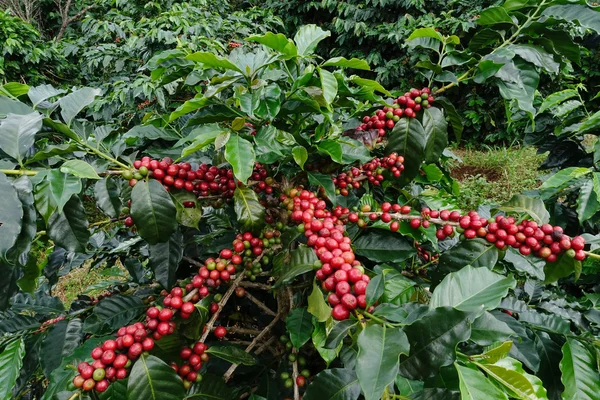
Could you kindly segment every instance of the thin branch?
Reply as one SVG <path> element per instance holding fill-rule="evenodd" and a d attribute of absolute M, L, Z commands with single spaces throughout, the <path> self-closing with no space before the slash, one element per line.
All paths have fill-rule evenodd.
<path fill-rule="evenodd" d="M 300 400 L 299 388 L 297 383 L 297 379 L 299 375 L 297 358 L 296 358 L 293 363 L 293 373 L 294 393 L 294 400 Z M 293 354 L 297 354 L 297 349 L 293 347 L 292 352 Z"/>
<path fill-rule="evenodd" d="M 250 335 L 255 336 L 259 335 L 262 331 L 261 330 L 245 328 L 241 327 L 234 326 L 232 327 L 227 328 L 228 334 L 233 334 Z"/>
<path fill-rule="evenodd" d="M 269 285 L 268 285 L 261 283 L 256 282 L 242 281 L 239 286 L 246 288 L 251 288 L 263 290 L 268 291 L 269 291 L 273 288 Z"/>
<path fill-rule="evenodd" d="M 185 256 L 183 258 L 184 261 L 188 262 L 188 263 L 200 268 L 204 266 L 203 264 L 189 257 Z"/>
<path fill-rule="evenodd" d="M 95 8 L 99 6 L 96 4 L 95 4 L 85 7 L 79 12 L 72 17 L 71 16 L 68 20 L 68 24 L 69 24 L 81 18 L 86 13 L 90 10 Z"/>
<path fill-rule="evenodd" d="M 272 316 L 276 316 L 277 314 L 264 304 L 264 303 L 257 299 L 248 292 L 246 292 L 245 295 L 248 299 L 258 306 L 266 313 Z"/>

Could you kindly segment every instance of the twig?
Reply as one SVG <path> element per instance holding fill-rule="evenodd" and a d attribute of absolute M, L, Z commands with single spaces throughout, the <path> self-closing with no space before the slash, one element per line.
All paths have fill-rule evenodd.
<path fill-rule="evenodd" d="M 187 302 L 191 300 L 198 292 L 200 290 L 197 288 L 195 288 L 183 298 L 183 302 Z"/>
<path fill-rule="evenodd" d="M 212 328 L 220 313 L 220 312 L 244 277 L 246 272 L 247 271 L 243 270 L 238 275 L 232 283 L 227 291 L 223 296 L 221 300 L 218 304 L 218 308 L 206 325 L 206 329 L 200 339 L 200 342 L 205 342 L 212 329 Z"/>
<path fill-rule="evenodd" d="M 248 299 L 258 306 L 266 313 L 272 316 L 276 316 L 277 314 L 264 304 L 264 303 L 257 299 L 248 292 L 246 292 L 245 295 Z"/>
<path fill-rule="evenodd" d="M 440 218 L 425 218 L 420 215 L 415 215 L 396 213 L 391 213 L 390 215 L 392 219 L 399 220 L 411 220 L 415 219 L 422 220 L 426 220 L 434 224 L 439 225 L 443 225 L 460 226 L 461 223 L 448 220 L 443 220 Z M 364 212 L 365 216 L 366 215 L 374 214 L 380 216 L 385 213 L 381 212 Z"/>
<path fill-rule="evenodd" d="M 255 353 L 257 355 L 261 354 L 264 350 L 269 349 L 274 353 L 274 352 L 270 347 L 270 346 L 277 338 L 274 336 L 272 336 L 272 337 L 260 346 Z"/>
<path fill-rule="evenodd" d="M 227 329 L 229 334 L 234 334 L 249 335 L 256 336 L 263 332 L 261 330 L 245 328 L 241 327 L 233 326 L 234 327 L 230 327 Z"/>
<path fill-rule="evenodd" d="M 273 288 L 269 285 L 268 285 L 261 283 L 256 282 L 242 281 L 239 286 L 246 288 L 251 288 L 263 290 L 268 291 L 272 289 Z"/>
<path fill-rule="evenodd" d="M 189 257 L 185 256 L 184 255 L 183 260 L 184 260 L 189 263 L 195 266 L 200 268 L 200 267 L 204 266 L 203 264 Z"/>
<path fill-rule="evenodd" d="M 297 358 L 296 358 L 293 363 L 293 373 L 294 393 L 294 400 L 300 400 L 299 390 L 297 382 L 298 374 L 299 376 L 298 369 L 298 365 Z M 293 354 L 297 354 L 297 349 L 293 347 L 292 352 Z"/>

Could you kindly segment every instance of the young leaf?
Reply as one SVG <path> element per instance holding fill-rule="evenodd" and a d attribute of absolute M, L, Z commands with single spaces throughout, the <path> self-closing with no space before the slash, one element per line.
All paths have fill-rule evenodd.
<path fill-rule="evenodd" d="M 592 400 L 597 398 L 600 391 L 600 375 L 597 367 L 596 358 L 592 352 L 582 343 L 572 338 L 568 338 L 562 348 L 563 357 L 560 363 L 560 369 L 562 373 L 561 378 L 565 388 L 561 398 L 567 400 Z"/>
<path fill-rule="evenodd" d="M 183 256 L 184 245 L 183 234 L 177 229 L 171 236 L 167 242 L 154 244 L 149 246 L 149 261 L 148 265 L 154 273 L 155 278 L 165 289 L 170 290 L 177 280 L 177 271 Z"/>
<path fill-rule="evenodd" d="M 247 188 L 237 187 L 234 193 L 234 206 L 238 221 L 240 223 L 243 230 L 247 230 L 253 232 L 258 232 L 264 225 L 264 215 L 265 211 L 263 206 L 259 202 L 257 195 L 251 188 Z"/>
<path fill-rule="evenodd" d="M 494 400 L 504 400 L 508 399 L 507 395 L 490 381 L 485 375 L 478 370 L 474 369 L 455 363 L 460 381 L 461 400 L 481 400 L 485 399 Z"/>
<path fill-rule="evenodd" d="M 142 356 L 134 364 L 129 377 L 128 383 L 127 394 L 129 399 L 162 400 L 182 400 L 185 396 L 185 391 L 181 381 L 174 370 L 170 366 L 160 359 L 152 355 L 146 356 Z"/>
<path fill-rule="evenodd" d="M 380 399 L 386 386 L 392 383 L 397 375 L 399 359 L 400 354 L 408 354 L 409 350 L 409 344 L 406 334 L 401 330 L 397 328 L 386 328 L 385 326 L 371 325 L 365 328 L 360 334 L 358 338 L 358 352 L 356 370 L 360 385 L 366 400 L 375 400 Z"/>
<path fill-rule="evenodd" d="M 298 56 L 302 57 L 306 57 L 312 54 L 316 48 L 319 42 L 326 38 L 330 36 L 330 32 L 322 30 L 321 28 L 313 24 L 308 24 L 310 25 L 305 25 L 300 28 L 294 37 L 294 41 L 296 45 L 297 49 Z"/>
<path fill-rule="evenodd" d="M 304 170 L 304 165 L 308 158 L 308 154 L 307 149 L 301 146 L 297 146 L 292 149 L 292 153 L 294 160 L 300 167 L 300 168 Z"/>
<path fill-rule="evenodd" d="M 331 307 L 325 302 L 322 291 L 317 284 L 313 281 L 313 289 L 311 293 L 308 298 L 308 305 L 307 310 L 320 322 L 324 322 L 328 320 L 331 316 Z"/>
<path fill-rule="evenodd" d="M 51 216 L 48 225 L 48 235 L 58 245 L 72 252 L 85 252 L 90 235 L 87 218 L 83 204 L 78 196 L 73 196 L 65 205 L 62 211 L 56 213 Z"/>
<path fill-rule="evenodd" d="M 335 368 L 325 370 L 316 375 L 315 378 L 308 387 L 303 399 L 308 400 L 357 400 L 361 392 L 361 388 L 356 374 L 353 370 L 345 368 Z"/>
<path fill-rule="evenodd" d="M 567 89 L 562 91 L 553 93 L 546 98 L 543 102 L 539 110 L 538 111 L 538 115 L 549 109 L 559 104 L 568 99 L 579 96 L 577 90 L 571 89 Z"/>
<path fill-rule="evenodd" d="M 254 144 L 243 138 L 238 134 L 234 134 L 230 136 L 225 147 L 225 158 L 232 166 L 235 177 L 243 183 L 246 183 L 248 179 L 252 174 L 255 162 Z"/>
<path fill-rule="evenodd" d="M 145 239 L 151 245 L 168 241 L 172 233 L 177 229 L 176 209 L 168 193 L 163 186 L 157 180 L 151 179 L 148 181 L 141 181 L 136 184 L 131 193 L 131 215 L 136 225 L 139 235 Z"/>
<path fill-rule="evenodd" d="M 310 339 L 313 331 L 312 316 L 306 308 L 296 308 L 290 312 L 286 320 L 286 326 L 290 334 L 290 340 L 295 348 L 299 349 Z"/>
<path fill-rule="evenodd" d="M 33 146 L 35 138 L 35 134 L 41 130 L 43 115 L 37 112 L 24 115 L 10 114 L 4 119 L 0 121 L 0 149 L 13 158 L 21 165 L 28 150 Z"/>
<path fill-rule="evenodd" d="M 432 309 L 443 306 L 450 306 L 463 311 L 474 311 L 479 310 L 483 304 L 484 310 L 491 310 L 496 308 L 500 303 L 501 299 L 507 295 L 509 289 L 514 289 L 516 286 L 516 281 L 511 277 L 505 277 L 490 271 L 487 267 L 475 268 L 468 265 L 460 270 L 447 275 L 443 280 L 435 289 L 430 301 L 430 306 Z"/>
<path fill-rule="evenodd" d="M 542 400 L 547 399 L 546 391 L 542 385 L 540 379 L 533 375 L 527 374 L 523 369 L 521 363 L 511 358 L 505 358 L 492 365 L 474 363 L 491 378 L 508 390 L 511 397 L 514 397 L 525 400 Z"/>
<path fill-rule="evenodd" d="M 19 338 L 9 343 L 0 354 L 0 378 L 3 383 L 0 386 L 0 400 L 8 400 L 12 399 L 12 390 L 19 377 L 19 373 L 23 364 L 23 359 L 25 356 L 25 347 L 23 339 Z"/>

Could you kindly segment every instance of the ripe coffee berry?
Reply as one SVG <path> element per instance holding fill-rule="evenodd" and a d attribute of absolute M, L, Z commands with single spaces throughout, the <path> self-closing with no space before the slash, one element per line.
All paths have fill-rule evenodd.
<path fill-rule="evenodd" d="M 227 332 L 226 328 L 222 327 L 223 326 L 219 326 L 215 328 L 214 333 L 217 338 L 222 338 L 226 336 Z"/>

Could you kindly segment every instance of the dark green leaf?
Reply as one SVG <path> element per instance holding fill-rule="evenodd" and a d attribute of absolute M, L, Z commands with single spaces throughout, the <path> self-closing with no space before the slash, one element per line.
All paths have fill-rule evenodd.
<path fill-rule="evenodd" d="M 592 179 L 588 179 L 584 181 L 580 187 L 577 202 L 577 211 L 579 222 L 583 225 L 584 221 L 588 220 L 600 210 L 600 203 L 597 196 L 600 191 L 600 182 L 594 174 Z"/>
<path fill-rule="evenodd" d="M 505 47 L 514 52 L 526 61 L 530 62 L 536 66 L 544 69 L 551 74 L 557 74 L 559 70 L 559 63 L 555 61 L 553 55 L 547 52 L 541 47 L 529 44 L 515 44 Z"/>
<path fill-rule="evenodd" d="M 112 330 L 115 330 L 130 323 L 130 322 L 144 311 L 146 307 L 140 298 L 133 296 L 112 295 L 113 296 L 102 299 L 94 309 L 93 312 L 103 324 Z"/>
<path fill-rule="evenodd" d="M 56 145 L 50 145 L 40 150 L 32 157 L 27 159 L 26 164 L 29 164 L 47 159 L 59 155 L 70 154 L 78 150 L 78 146 L 72 143 Z"/>
<path fill-rule="evenodd" d="M 328 336 L 324 347 L 327 349 L 334 349 L 338 347 L 338 346 L 347 335 L 350 330 L 358 323 L 358 322 L 348 319 L 336 323 L 330 332 Z"/>
<path fill-rule="evenodd" d="M 357 400 L 361 393 L 361 389 L 355 372 L 350 369 L 334 368 L 325 370 L 316 375 L 314 380 L 312 381 L 303 397 L 306 400 Z"/>
<path fill-rule="evenodd" d="M 426 143 L 424 153 L 426 162 L 431 163 L 436 163 L 442 154 L 448 143 L 448 135 L 447 131 L 448 125 L 442 112 L 436 108 L 431 108 L 423 110 L 423 127 L 426 139 Z"/>
<path fill-rule="evenodd" d="M 358 338 L 358 352 L 356 370 L 360 385 L 366 400 L 379 400 L 384 390 L 389 384 L 393 382 L 397 374 L 400 354 L 408 354 L 409 350 L 409 344 L 406 334 L 401 330 L 397 328 L 386 328 L 385 326 L 371 325 L 365 328 L 360 334 Z"/>
<path fill-rule="evenodd" d="M 129 399 L 160 400 L 182 400 L 185 396 L 185 391 L 182 383 L 173 369 L 165 362 L 154 356 L 143 356 L 134 364 L 129 377 L 127 393 Z"/>
<path fill-rule="evenodd" d="M 73 196 L 65 205 L 61 212 L 54 213 L 50 218 L 48 232 L 49 237 L 58 245 L 72 252 L 85 252 L 90 235 L 88 228 L 88 223 L 83 204 L 78 196 Z"/>
<path fill-rule="evenodd" d="M 225 158 L 232 166 L 235 177 L 243 183 L 246 183 L 248 179 L 252 174 L 255 162 L 255 156 L 254 147 L 252 143 L 243 138 L 238 134 L 232 134 L 227 142 L 225 149 Z"/>
<path fill-rule="evenodd" d="M 490 25 L 502 23 L 514 24 L 513 20 L 508 14 L 504 8 L 500 7 L 491 7 L 482 11 L 479 17 L 476 21 L 480 25 Z"/>
<path fill-rule="evenodd" d="M 310 339 L 313 331 L 312 316 L 306 308 L 296 308 L 290 312 L 286 320 L 286 326 L 290 335 L 290 339 L 295 348 L 299 349 Z"/>
<path fill-rule="evenodd" d="M 436 100 L 436 104 L 440 104 L 444 109 L 447 115 L 453 130 L 457 142 L 460 142 L 464 128 L 462 118 L 456 110 L 455 106 L 449 101 L 444 97 L 438 97 Z"/>
<path fill-rule="evenodd" d="M 83 337 L 82 332 L 82 321 L 79 319 L 74 319 L 69 321 L 65 320 L 60 321 L 52 326 L 43 341 L 42 346 L 43 357 L 41 359 L 44 375 L 49 379 L 53 370 L 60 366 L 64 357 L 72 354 L 74 350 L 78 347 L 81 342 Z"/>
<path fill-rule="evenodd" d="M 442 307 L 436 309 L 404 328 L 406 334 L 410 343 L 410 355 L 401 359 L 399 373 L 409 379 L 422 379 L 435 376 L 441 367 L 450 365 L 456 360 L 456 347 L 458 343 L 466 341 L 470 336 L 470 322 L 471 314 L 448 307 Z"/>
<path fill-rule="evenodd" d="M 239 348 L 232 345 L 221 345 L 217 344 L 209 347 L 206 352 L 213 356 L 227 361 L 233 364 L 238 364 L 250 366 L 255 365 L 256 361 L 252 355 Z"/>
<path fill-rule="evenodd" d="M 47 223 L 50 217 L 56 212 L 61 212 L 64 206 L 71 197 L 81 191 L 82 187 L 81 180 L 76 177 L 62 173 L 58 170 L 55 169 L 42 172 L 43 178 L 35 187 L 34 198 L 35 196 L 36 207 Z"/>
<path fill-rule="evenodd" d="M 385 274 L 379 274 L 372 278 L 368 284 L 366 294 L 367 308 L 368 308 L 380 299 L 384 292 L 385 286 Z"/>
<path fill-rule="evenodd" d="M 414 247 L 405 237 L 389 231 L 379 230 L 369 230 L 357 238 L 353 244 L 354 250 L 357 255 L 363 256 L 375 262 L 401 262 L 413 256 L 416 252 Z"/>
<path fill-rule="evenodd" d="M 203 374 L 203 378 L 201 382 L 194 385 L 190 392 L 191 394 L 184 399 L 187 400 L 233 400 L 238 398 L 233 394 L 231 389 L 226 385 L 221 376 L 219 376 L 208 374 Z"/>
<path fill-rule="evenodd" d="M 119 189 L 114 179 L 110 179 L 106 178 L 98 181 L 94 186 L 94 190 L 97 206 L 107 215 L 114 218 L 118 217 L 121 213 L 122 205 L 119 195 Z"/>
<path fill-rule="evenodd" d="M 530 257 L 524 256 L 517 250 L 511 247 L 509 247 L 505 254 L 504 260 L 510 262 L 514 267 L 517 271 L 524 272 L 538 279 L 543 280 L 545 279 L 544 269 L 545 261 L 536 257 Z"/>
<path fill-rule="evenodd" d="M 149 260 L 148 265 L 154 273 L 155 278 L 165 289 L 170 290 L 176 282 L 177 278 L 177 271 L 183 256 L 184 244 L 183 234 L 178 230 L 173 233 L 168 241 L 163 243 L 159 243 L 149 246 Z"/>
<path fill-rule="evenodd" d="M 544 283 L 550 283 L 555 282 L 559 279 L 566 277 L 577 271 L 581 271 L 581 261 L 576 260 L 565 253 L 563 253 L 556 262 L 551 263 L 547 262 L 544 269 L 545 277 Z"/>
<path fill-rule="evenodd" d="M 141 181 L 136 184 L 131 193 L 131 215 L 136 225 L 139 235 L 152 245 L 159 243 L 168 241 L 172 233 L 177 229 L 176 209 L 170 196 L 161 183 L 156 180 L 152 179 L 148 181 Z"/>
<path fill-rule="evenodd" d="M 326 195 L 333 204 L 336 204 L 335 187 L 332 179 L 330 175 L 323 174 L 314 172 L 307 172 L 309 183 L 318 187 L 322 187 L 324 190 Z"/>
<path fill-rule="evenodd" d="M 0 212 L 2 223 L 0 226 L 0 261 L 7 258 L 7 253 L 16 243 L 22 228 L 21 224 L 24 214 L 23 206 L 19 198 L 17 191 L 5 175 L 0 172 L 0 193 L 2 193 L 2 200 L 0 203 Z"/>
<path fill-rule="evenodd" d="M 572 338 L 568 338 L 562 348 L 562 352 L 563 356 L 560 362 L 561 378 L 565 388 L 561 398 L 567 400 L 594 400 L 600 392 L 600 376 L 595 356 L 584 344 Z"/>
<path fill-rule="evenodd" d="M 498 260 L 498 249 L 493 245 L 482 239 L 473 239 L 461 243 L 457 246 L 441 255 L 438 268 L 436 272 L 436 280 L 441 278 L 440 273 L 444 276 L 448 273 L 457 271 L 466 265 L 470 265 L 474 267 L 482 267 L 493 268 Z"/>
<path fill-rule="evenodd" d="M 494 343 L 507 340 L 512 336 L 516 336 L 516 333 L 504 322 L 499 320 L 492 314 L 487 311 L 474 320 L 471 327 L 471 335 L 470 339 L 481 346 L 488 346 Z"/>
<path fill-rule="evenodd" d="M 12 399 L 12 391 L 13 387 L 16 382 L 23 363 L 23 359 L 25 355 L 25 346 L 23 340 L 20 338 L 9 343 L 0 354 L 0 379 L 4 382 L 0 386 L 0 400 L 7 400 Z"/>
<path fill-rule="evenodd" d="M 236 214 L 239 222 L 240 222 L 242 229 L 256 233 L 264 226 L 264 214 L 265 212 L 264 207 L 260 203 L 256 194 L 252 189 L 239 187 L 235 190 L 234 197 L 234 205 Z"/>
<path fill-rule="evenodd" d="M 34 206 L 33 190 L 31 180 L 24 176 L 13 181 L 12 184 L 17 193 L 23 209 L 23 218 L 21 222 L 21 229 L 14 246 L 7 252 L 6 257 L 10 262 L 15 263 L 25 264 L 31 247 L 32 241 L 35 236 L 37 229 L 37 217 Z M 16 213 L 18 209 L 13 209 L 9 212 Z M 2 193 L 9 193 L 3 190 Z M 5 200 L 9 203 L 8 198 Z M 0 233 L 2 229 L 0 226 Z"/>
<path fill-rule="evenodd" d="M 386 150 L 386 155 L 395 152 L 404 156 L 404 164 L 405 168 L 400 179 L 402 183 L 406 184 L 418 175 L 422 163 L 424 159 L 424 154 L 426 143 L 426 137 L 424 129 L 420 122 L 416 119 L 408 118 L 401 118 L 389 135 L 389 141 Z"/>
<path fill-rule="evenodd" d="M 547 8 L 542 12 L 542 16 L 549 16 L 560 20 L 564 20 L 576 23 L 581 26 L 594 30 L 596 33 L 600 33 L 600 13 L 591 9 L 587 6 L 582 4 L 565 4 L 563 5 L 554 5 Z"/>

